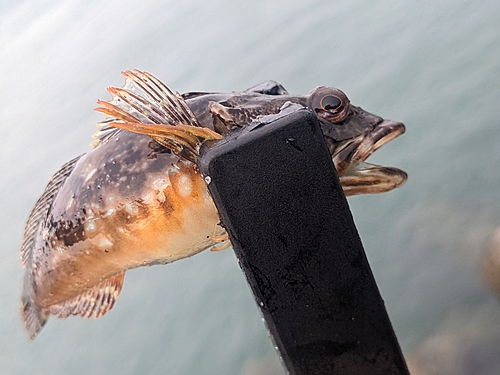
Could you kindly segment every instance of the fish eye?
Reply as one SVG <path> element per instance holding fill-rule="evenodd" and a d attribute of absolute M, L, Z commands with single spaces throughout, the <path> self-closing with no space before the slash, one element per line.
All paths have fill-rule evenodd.
<path fill-rule="evenodd" d="M 321 100 L 320 104 L 323 109 L 329 111 L 333 111 L 337 109 L 341 106 L 342 102 L 341 99 L 336 96 L 332 95 L 325 95 Z"/>
<path fill-rule="evenodd" d="M 312 110 L 320 120 L 336 125 L 341 123 L 348 115 L 350 110 L 350 102 L 347 96 L 340 90 L 335 88 L 320 86 L 310 92 L 307 102 L 308 108 Z"/>

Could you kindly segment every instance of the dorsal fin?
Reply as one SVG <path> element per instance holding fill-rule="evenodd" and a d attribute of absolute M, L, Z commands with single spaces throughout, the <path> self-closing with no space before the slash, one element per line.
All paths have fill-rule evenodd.
<path fill-rule="evenodd" d="M 89 318 L 91 317 L 98 318 L 102 316 L 110 310 L 111 310 L 119 296 L 122 289 L 125 272 L 122 272 L 107 279 L 85 292 L 71 299 L 59 304 L 50 306 L 47 311 L 59 318 L 66 318 L 72 315 Z"/>
<path fill-rule="evenodd" d="M 109 124 L 118 121 L 152 124 L 161 124 L 176 125 L 180 124 L 198 127 L 201 126 L 197 118 L 192 111 L 181 94 L 172 92 L 169 88 L 158 79 L 149 73 L 136 70 L 131 71 L 126 71 L 122 73 L 126 80 L 123 88 L 107 88 L 112 97 L 112 101 L 106 101 L 98 100 L 99 107 L 95 110 L 103 113 L 107 116 L 105 120 L 97 124 L 98 130 L 93 136 L 98 139 L 97 144 L 107 135 L 116 128 Z"/>
<path fill-rule="evenodd" d="M 135 70 L 122 73 L 126 78 L 126 85 L 122 88 L 107 88 L 112 97 L 112 101 L 97 101 L 100 106 L 96 110 L 103 113 L 107 116 L 105 121 L 97 124 L 99 131 L 93 136 L 99 139 L 93 143 L 95 147 L 101 144 L 113 129 L 117 128 L 149 136 L 157 142 L 181 157 L 192 162 L 196 161 L 201 144 L 207 140 L 222 139 L 221 135 L 213 130 L 201 126 L 197 118 L 188 105 L 182 95 L 177 92 L 175 94 L 159 80 L 148 73 Z"/>
<path fill-rule="evenodd" d="M 272 80 L 268 80 L 252 87 L 244 91 L 247 92 L 253 92 L 268 95 L 288 95 L 287 91 L 282 85 L 277 82 Z"/>
<path fill-rule="evenodd" d="M 31 257 L 33 247 L 37 234 L 38 229 L 41 222 L 47 216 L 54 199 L 63 183 L 74 168 L 75 165 L 82 155 L 80 155 L 63 165 L 51 178 L 48 183 L 42 196 L 39 198 L 30 214 L 25 226 L 22 243 L 20 251 L 22 265 L 25 266 L 27 262 Z"/>

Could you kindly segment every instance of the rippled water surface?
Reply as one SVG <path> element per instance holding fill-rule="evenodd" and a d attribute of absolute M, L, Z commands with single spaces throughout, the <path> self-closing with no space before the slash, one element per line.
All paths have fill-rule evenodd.
<path fill-rule="evenodd" d="M 67 160 L 88 150 L 95 123 L 103 118 L 93 110 L 97 99 L 109 99 L 105 87 L 122 85 L 121 70 L 137 68 L 151 72 L 176 91 L 238 91 L 268 79 L 278 80 L 292 93 L 305 93 L 319 85 L 335 86 L 345 91 L 355 105 L 407 124 L 407 134 L 374 154 L 372 161 L 404 168 L 411 178 L 403 188 L 383 195 L 354 197 L 348 200 L 398 338 L 412 366 L 430 374 L 497 374 L 500 367 L 500 308 L 493 292 L 483 285 L 478 270 L 482 249 L 492 231 L 500 224 L 500 111 L 500 3 L 496 1 L 373 1 L 363 0 L 326 2 L 150 1 L 139 2 L 57 1 L 28 1 L 0 5 L 0 92 L 1 160 L 0 231 L 0 367 L 5 374 L 219 374 L 270 375 L 283 373 L 251 294 L 231 250 L 219 253 L 204 253 L 171 265 L 128 271 L 124 289 L 113 311 L 97 321 L 81 319 L 51 320 L 34 342 L 28 342 L 18 315 L 23 271 L 17 258 L 24 222 L 51 175 Z"/>

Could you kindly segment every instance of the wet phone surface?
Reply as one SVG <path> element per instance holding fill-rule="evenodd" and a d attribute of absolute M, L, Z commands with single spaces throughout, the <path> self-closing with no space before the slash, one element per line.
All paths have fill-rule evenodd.
<path fill-rule="evenodd" d="M 301 108 L 289 113 L 269 116 L 213 145 L 202 149 L 198 164 L 219 212 L 220 218 L 230 237 L 233 247 L 284 362 L 291 374 L 409 374 L 368 262 L 319 125 L 313 113 Z"/>

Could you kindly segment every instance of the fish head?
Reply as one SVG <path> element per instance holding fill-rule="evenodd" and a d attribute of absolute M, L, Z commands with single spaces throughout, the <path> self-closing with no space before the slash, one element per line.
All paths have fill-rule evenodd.
<path fill-rule="evenodd" d="M 407 179 L 407 173 L 397 168 L 367 163 L 365 160 L 378 149 L 406 131 L 403 123 L 389 120 L 368 112 L 351 104 L 347 96 L 339 89 L 321 86 L 315 89 L 308 96 L 307 105 L 316 115 L 319 121 L 342 186 L 346 196 L 361 194 L 380 193 L 389 191 L 402 185 Z"/>

